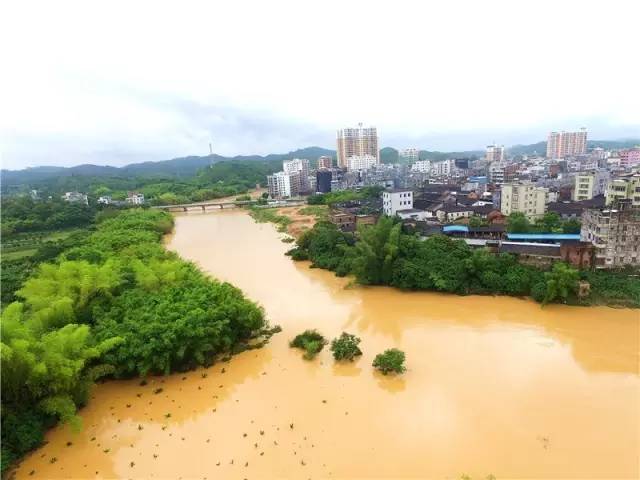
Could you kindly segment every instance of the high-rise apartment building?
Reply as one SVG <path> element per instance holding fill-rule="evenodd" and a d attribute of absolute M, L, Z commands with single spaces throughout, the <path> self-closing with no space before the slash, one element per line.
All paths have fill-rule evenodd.
<path fill-rule="evenodd" d="M 609 172 L 606 170 L 593 170 L 595 171 L 577 173 L 575 177 L 573 200 L 578 201 L 589 200 L 598 195 L 604 194 L 606 190 L 607 184 L 610 178 Z"/>
<path fill-rule="evenodd" d="M 305 159 L 301 159 L 295 158 L 295 159 L 283 161 L 283 171 L 287 174 L 293 174 L 297 173 L 299 176 L 299 184 L 297 190 L 299 192 L 310 192 L 309 175 L 310 168 L 309 167 L 309 160 Z"/>
<path fill-rule="evenodd" d="M 529 183 L 513 183 L 503 185 L 501 190 L 500 199 L 500 208 L 503 215 L 507 216 L 515 212 L 523 213 L 529 220 L 534 220 L 543 216 L 546 208 L 546 200 L 548 188 L 538 187 Z"/>
<path fill-rule="evenodd" d="M 640 147 L 633 147 L 635 148 L 621 150 L 618 152 L 620 160 L 620 166 L 624 168 L 630 168 L 636 165 L 640 164 Z"/>
<path fill-rule="evenodd" d="M 379 154 L 377 129 L 374 127 L 363 128 L 361 123 L 357 128 L 346 128 L 337 131 L 337 154 L 338 166 L 341 168 L 346 168 L 348 163 L 348 158 L 352 156 L 358 156 L 371 155 L 376 159 L 376 163 L 379 163 Z"/>
<path fill-rule="evenodd" d="M 587 132 L 585 128 L 583 128 L 578 132 L 551 132 L 548 137 L 547 146 L 547 158 L 554 159 L 558 159 L 570 156 L 581 155 L 586 154 L 587 148 Z"/>
<path fill-rule="evenodd" d="M 289 198 L 299 195 L 300 175 L 298 172 L 290 173 L 291 174 L 281 171 L 267 176 L 268 191 L 270 196 L 273 198 Z"/>
<path fill-rule="evenodd" d="M 486 146 L 486 152 L 485 157 L 488 162 L 503 162 L 505 159 L 505 149 L 503 145 L 499 146 L 494 144 Z"/>
<path fill-rule="evenodd" d="M 321 169 L 316 172 L 316 191 L 320 193 L 326 193 L 331 192 L 332 175 L 332 171 L 328 169 Z"/>
<path fill-rule="evenodd" d="M 328 156 L 319 156 L 317 164 L 317 168 L 318 170 L 323 169 L 328 169 L 332 168 L 332 157 Z"/>

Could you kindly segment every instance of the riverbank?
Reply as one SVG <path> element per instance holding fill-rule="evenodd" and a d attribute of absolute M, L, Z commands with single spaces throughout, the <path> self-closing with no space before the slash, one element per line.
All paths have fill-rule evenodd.
<path fill-rule="evenodd" d="M 329 210 L 327 206 L 319 205 L 311 206 L 297 206 L 274 208 L 260 208 L 254 207 L 249 210 L 252 217 L 258 222 L 262 223 L 269 222 L 276 225 L 279 232 L 288 234 L 297 239 L 306 231 L 311 229 L 317 221 L 324 220 L 328 217 Z"/>
<path fill-rule="evenodd" d="M 62 252 L 55 262 L 41 265 L 16 294 L 20 300 L 9 305 L 2 311 L 2 468 L 3 472 L 24 454 L 42 443 L 44 431 L 58 421 L 78 427 L 82 424 L 76 410 L 87 404 L 94 381 L 101 378 L 144 377 L 192 369 L 244 350 L 262 346 L 275 331 L 268 328 L 262 308 L 244 297 L 239 289 L 206 276 L 191 264 L 160 246 L 161 237 L 172 229 L 174 219 L 166 213 L 152 210 L 130 209 L 99 223 L 94 231 Z"/>
<path fill-rule="evenodd" d="M 603 305 L 619 307 L 640 308 L 640 284 L 638 272 L 622 272 L 578 270 L 565 263 L 557 262 L 548 271 L 519 263 L 516 256 L 507 254 L 495 255 L 484 249 L 472 249 L 463 241 L 440 235 L 430 237 L 425 240 L 402 231 L 402 225 L 388 217 L 381 217 L 376 224 L 354 234 L 342 232 L 330 222 L 319 222 L 303 236 L 297 239 L 296 247 L 286 253 L 294 260 L 310 260 L 314 266 L 332 271 L 341 276 L 351 275 L 361 285 L 386 285 L 406 290 L 429 290 L 466 295 L 470 294 L 505 295 L 520 297 L 530 297 L 541 304 L 558 303 L 587 306 L 592 305 Z"/>

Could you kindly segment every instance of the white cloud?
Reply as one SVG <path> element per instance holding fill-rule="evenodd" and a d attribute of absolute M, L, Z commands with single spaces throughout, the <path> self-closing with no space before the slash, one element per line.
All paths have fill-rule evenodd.
<path fill-rule="evenodd" d="M 0 118 L 4 167 L 16 168 L 37 164 L 65 164 L 89 161 L 118 164 L 132 158 L 150 160 L 207 152 L 209 140 L 221 154 L 267 153 L 305 146 L 310 142 L 332 147 L 335 128 L 361 121 L 379 126 L 383 145 L 393 141 L 417 144 L 424 149 L 465 149 L 493 141 L 540 141 L 548 129 L 569 129 L 587 125 L 594 137 L 640 135 L 637 48 L 638 2 L 530 1 L 501 1 L 394 2 L 326 1 L 320 2 L 279 1 L 177 2 L 47 2 L 20 1 L 4 6 L 0 26 L 0 43 L 5 50 L 0 88 L 3 97 Z"/>

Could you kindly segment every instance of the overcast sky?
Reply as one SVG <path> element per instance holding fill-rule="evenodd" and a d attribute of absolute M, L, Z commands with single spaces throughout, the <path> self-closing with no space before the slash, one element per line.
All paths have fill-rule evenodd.
<path fill-rule="evenodd" d="M 118 165 L 134 162 L 208 153 L 210 141 L 215 152 L 223 155 L 279 153 L 311 145 L 335 148 L 335 129 L 360 123 L 378 126 L 381 145 L 439 150 L 479 149 L 490 143 L 531 143 L 545 139 L 547 131 L 588 127 L 590 139 L 640 137 L 639 36 L 640 1 L 416 1 L 226 1 L 133 1 L 79 2 L 14 0 L 0 6 L 0 95 L 0 134 L 3 168 L 90 163 Z"/>

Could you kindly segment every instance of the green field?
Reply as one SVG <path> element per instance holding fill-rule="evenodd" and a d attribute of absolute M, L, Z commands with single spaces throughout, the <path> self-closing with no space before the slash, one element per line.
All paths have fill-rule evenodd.
<path fill-rule="evenodd" d="M 15 234 L 3 237 L 1 247 L 0 253 L 2 261 L 9 261 L 27 257 L 34 255 L 37 251 L 39 246 L 45 242 L 62 240 L 81 230 L 77 228 L 66 229 L 43 232 L 31 232 Z"/>

